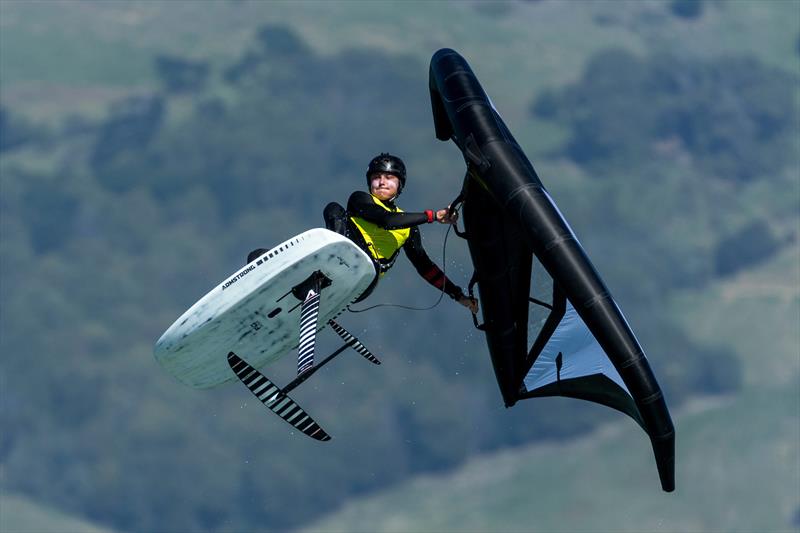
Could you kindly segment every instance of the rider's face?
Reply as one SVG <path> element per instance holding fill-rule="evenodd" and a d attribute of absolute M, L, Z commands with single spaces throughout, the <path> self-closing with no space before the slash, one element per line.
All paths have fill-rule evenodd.
<path fill-rule="evenodd" d="M 370 182 L 370 193 L 383 201 L 392 199 L 397 195 L 399 187 L 399 178 L 391 174 L 385 173 L 377 173 L 372 176 Z"/>

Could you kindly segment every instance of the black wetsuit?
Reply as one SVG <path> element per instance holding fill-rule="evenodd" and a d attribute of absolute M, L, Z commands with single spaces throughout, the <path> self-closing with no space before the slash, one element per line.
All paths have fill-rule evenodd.
<path fill-rule="evenodd" d="M 372 258 L 376 268 L 376 277 L 372 284 L 358 300 L 363 300 L 372 292 L 381 274 L 387 271 L 393 265 L 395 257 L 388 261 L 377 259 L 365 240 L 362 233 L 353 221 L 353 217 L 359 217 L 384 229 L 390 230 L 408 228 L 410 232 L 402 247 L 411 263 L 422 277 L 437 289 L 445 291 L 451 298 L 457 299 L 464 295 L 462 289 L 451 282 L 431 259 L 424 250 L 418 226 L 433 221 L 432 212 L 409 213 L 396 211 L 395 202 L 383 201 L 388 210 L 376 203 L 372 195 L 364 191 L 356 191 L 350 196 L 346 210 L 336 203 L 329 204 L 325 209 L 324 215 L 327 228 L 349 237 Z"/>

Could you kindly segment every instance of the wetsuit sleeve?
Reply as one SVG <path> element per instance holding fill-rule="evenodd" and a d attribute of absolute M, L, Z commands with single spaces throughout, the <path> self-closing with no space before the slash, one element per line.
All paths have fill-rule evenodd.
<path fill-rule="evenodd" d="M 363 191 L 356 191 L 349 197 L 347 209 L 349 215 L 359 217 L 375 224 L 384 229 L 400 229 L 409 228 L 429 222 L 429 218 L 428 213 L 421 213 L 399 212 L 395 213 L 385 210 L 374 202 L 371 195 Z"/>
<path fill-rule="evenodd" d="M 407 256 L 419 274 L 427 281 L 436 288 L 441 290 L 444 283 L 444 290 L 451 298 L 456 299 L 464 295 L 461 288 L 451 282 L 439 268 L 438 266 L 433 263 L 423 248 L 419 228 L 413 227 L 408 238 L 403 247 Z"/>

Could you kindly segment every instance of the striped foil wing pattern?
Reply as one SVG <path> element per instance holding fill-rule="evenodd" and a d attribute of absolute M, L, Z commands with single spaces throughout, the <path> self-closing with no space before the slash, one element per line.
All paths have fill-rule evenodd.
<path fill-rule="evenodd" d="M 361 355 L 371 362 L 378 365 L 382 363 L 358 340 L 358 339 L 333 320 L 332 319 L 327 322 L 331 327 L 344 341 L 348 345 Z"/>
<path fill-rule="evenodd" d="M 320 295 L 311 289 L 301 307 L 300 326 L 300 338 L 298 352 L 298 375 L 313 367 L 314 363 L 314 356 L 316 333 L 316 328 L 318 320 L 320 299 Z"/>
<path fill-rule="evenodd" d="M 229 352 L 228 357 L 228 362 L 231 368 L 242 383 L 268 408 L 292 426 L 310 437 L 322 441 L 329 441 L 331 437 L 295 402 L 278 387 L 257 370 L 233 352 Z"/>

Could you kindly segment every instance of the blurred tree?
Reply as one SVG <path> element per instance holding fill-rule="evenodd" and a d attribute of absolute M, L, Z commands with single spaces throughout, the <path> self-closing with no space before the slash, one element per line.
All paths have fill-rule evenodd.
<path fill-rule="evenodd" d="M 152 167 L 155 162 L 143 159 L 142 153 L 157 134 L 162 125 L 165 112 L 165 100 L 159 96 L 137 96 L 119 102 L 111 110 L 109 118 L 100 126 L 89 162 L 96 176 L 110 191 L 126 191 L 146 177 L 147 168 Z"/>
<path fill-rule="evenodd" d="M 670 11 L 677 17 L 688 19 L 694 19 L 698 18 L 702 15 L 704 7 L 704 0 L 672 0 L 670 3 Z"/>
<path fill-rule="evenodd" d="M 30 245 L 35 253 L 51 253 L 62 248 L 72 235 L 78 211 L 79 198 L 67 175 L 43 175 L 11 167 L 4 170 L 3 183 L 4 194 L 12 195 L 13 201 L 3 201 L 3 208 L 10 211 L 10 215 L 18 219 L 25 228 Z"/>
<path fill-rule="evenodd" d="M 762 220 L 755 220 L 724 239 L 717 245 L 715 252 L 715 263 L 717 275 L 727 276 L 766 261 L 781 249 L 783 243 L 778 237 L 774 235 L 768 224 Z"/>
<path fill-rule="evenodd" d="M 4 106 L 0 106 L 0 153 L 32 143 L 41 143 L 49 139 L 49 132 L 42 126 L 34 124 L 20 116 L 14 115 Z"/>
<path fill-rule="evenodd" d="M 332 199 L 346 201 L 336 183 L 341 178 L 352 179 L 354 189 L 362 186 L 363 165 L 374 152 L 406 146 L 418 136 L 418 124 L 424 120 L 425 90 L 409 72 L 425 70 L 411 60 L 354 50 L 330 57 L 316 57 L 290 29 L 268 25 L 259 31 L 255 42 L 227 73 L 233 96 L 224 102 L 213 96 L 201 99 L 190 116 L 166 129 L 158 143 L 147 143 L 158 125 L 163 104 L 139 108 L 138 112 L 114 112 L 103 129 L 109 134 L 99 138 L 93 157 L 95 173 L 114 190 L 125 190 L 134 183 L 148 187 L 160 201 L 170 201 L 194 184 L 203 184 L 217 200 L 220 214 L 228 220 L 254 210 L 276 205 L 311 217 L 315 226 L 321 218 L 319 211 L 308 212 L 313 205 L 319 209 Z M 117 151 L 114 139 L 123 139 L 126 134 L 135 138 Z M 313 187 L 304 186 L 297 176 L 316 176 Z"/>
<path fill-rule="evenodd" d="M 163 86 L 168 93 L 189 93 L 202 91 L 206 84 L 209 72 L 209 64 L 205 61 L 194 61 L 172 56 L 160 55 L 155 58 L 155 66 L 156 72 Z"/>
<path fill-rule="evenodd" d="M 312 57 L 311 51 L 304 41 L 294 32 L 285 26 L 277 25 L 264 25 L 257 31 L 255 42 L 242 56 L 237 62 L 225 70 L 224 77 L 230 83 L 238 83 L 252 71 L 265 64 L 270 65 L 273 69 L 286 62 L 304 61 Z"/>
<path fill-rule="evenodd" d="M 598 175 L 606 174 L 616 168 L 637 167 L 654 157 L 674 158 L 677 153 L 688 153 L 702 170 L 720 179 L 736 182 L 747 181 L 780 171 L 790 159 L 792 144 L 798 133 L 798 115 L 793 96 L 798 82 L 795 76 L 764 65 L 753 58 L 729 57 L 707 61 L 682 59 L 659 54 L 645 61 L 624 50 L 610 50 L 598 54 L 588 63 L 581 80 L 558 91 L 545 92 L 533 102 L 531 110 L 537 117 L 566 123 L 573 132 L 562 152 L 576 162 L 589 167 Z"/>

